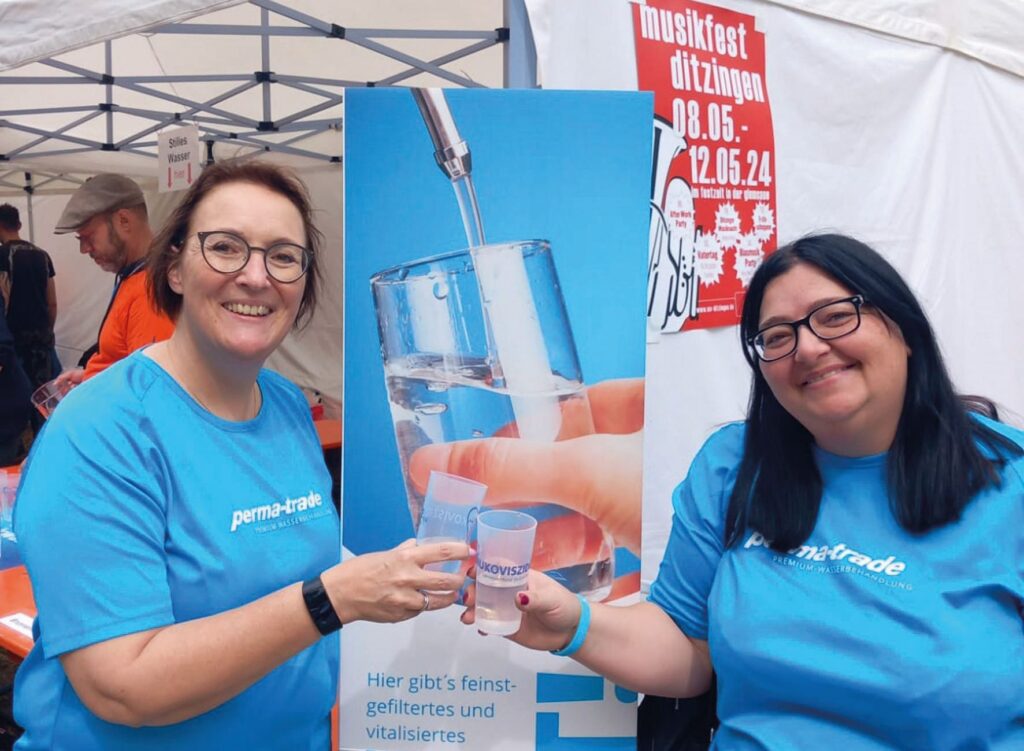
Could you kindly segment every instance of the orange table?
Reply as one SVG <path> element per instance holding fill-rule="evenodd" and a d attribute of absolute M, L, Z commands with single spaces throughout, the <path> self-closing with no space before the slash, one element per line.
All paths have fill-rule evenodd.
<path fill-rule="evenodd" d="M 33 646 L 33 639 L 23 631 L 30 628 L 37 611 L 26 568 L 22 565 L 0 571 L 0 647 L 21 658 L 25 657 Z"/>
<path fill-rule="evenodd" d="M 342 424 L 340 420 L 330 419 L 324 419 L 313 422 L 318 432 L 321 444 L 323 450 L 336 449 L 341 447 L 342 443 Z"/>

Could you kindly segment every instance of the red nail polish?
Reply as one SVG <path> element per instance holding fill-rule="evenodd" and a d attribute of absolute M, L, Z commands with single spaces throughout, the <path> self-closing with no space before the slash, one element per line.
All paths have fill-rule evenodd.
<path fill-rule="evenodd" d="M 526 607 L 529 603 L 529 599 L 527 595 L 522 592 L 519 596 L 520 605 Z"/>

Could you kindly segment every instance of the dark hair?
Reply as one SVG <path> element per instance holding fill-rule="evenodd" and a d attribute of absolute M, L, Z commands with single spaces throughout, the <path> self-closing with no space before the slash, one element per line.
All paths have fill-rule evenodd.
<path fill-rule="evenodd" d="M 153 241 L 147 258 L 147 280 L 149 292 L 157 308 L 175 321 L 181 309 L 182 297 L 169 286 L 168 273 L 181 259 L 180 250 L 188 236 L 191 219 L 200 203 L 217 187 L 232 183 L 249 183 L 264 187 L 287 198 L 300 213 L 304 226 L 307 246 L 311 252 L 305 288 L 296 319 L 296 326 L 307 319 L 315 309 L 319 279 L 318 261 L 323 237 L 313 223 L 310 197 L 303 183 L 291 172 L 279 166 L 256 160 L 228 160 L 206 166 Z"/>
<path fill-rule="evenodd" d="M 743 307 L 740 328 L 746 358 L 753 371 L 743 457 L 729 502 L 725 540 L 732 546 L 747 529 L 760 532 L 775 550 L 785 551 L 803 545 L 815 527 L 822 494 L 822 480 L 812 452 L 813 435 L 779 404 L 762 374 L 757 357 L 748 342 L 757 332 L 764 291 L 770 282 L 800 263 L 816 267 L 856 294 L 864 295 L 866 303 L 887 316 L 886 325 L 898 327 L 909 350 L 906 392 L 896 433 L 887 456 L 887 477 L 892 514 L 903 528 L 917 534 L 958 519 L 968 502 L 987 485 L 1000 486 L 999 472 L 1009 456 L 1021 456 L 1022 448 L 968 413 L 968 409 L 955 393 L 931 327 L 918 301 L 895 269 L 879 253 L 853 238 L 834 233 L 800 238 L 769 255 L 752 278 Z"/>
<path fill-rule="evenodd" d="M 8 203 L 5 203 L 0 206 L 0 226 L 12 231 L 17 231 L 21 226 L 19 209 Z"/>

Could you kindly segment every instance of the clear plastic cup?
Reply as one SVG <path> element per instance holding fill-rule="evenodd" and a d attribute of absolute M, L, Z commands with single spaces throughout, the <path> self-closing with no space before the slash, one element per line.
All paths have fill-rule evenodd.
<path fill-rule="evenodd" d="M 523 512 L 502 509 L 483 511 L 478 518 L 478 549 L 476 565 L 476 626 L 483 633 L 498 635 L 510 635 L 518 631 L 521 623 L 521 613 L 515 605 L 515 593 L 526 586 L 532 556 L 537 523 L 535 518 Z"/>
<path fill-rule="evenodd" d="M 72 385 L 69 380 L 58 377 L 38 387 L 31 396 L 32 403 L 45 418 L 49 417 L 58 404 L 71 389 Z"/>
<path fill-rule="evenodd" d="M 443 542 L 460 542 L 471 543 L 476 533 L 476 522 L 479 509 L 487 490 L 487 485 L 455 475 L 437 471 L 431 471 L 417 530 L 417 544 L 422 545 Z M 424 565 L 427 570 L 457 573 L 463 561 L 444 561 Z"/>

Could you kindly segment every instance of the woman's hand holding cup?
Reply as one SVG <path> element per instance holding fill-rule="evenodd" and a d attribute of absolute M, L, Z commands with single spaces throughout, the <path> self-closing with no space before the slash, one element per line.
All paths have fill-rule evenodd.
<path fill-rule="evenodd" d="M 424 570 L 426 564 L 448 561 L 462 561 L 472 556 L 469 546 L 460 542 L 443 542 L 417 546 L 414 540 L 407 540 L 392 550 L 363 554 L 324 571 L 321 577 L 335 611 L 343 624 L 359 620 L 383 623 L 390 623 L 406 620 L 426 610 L 439 610 L 455 603 L 466 574 Z"/>

